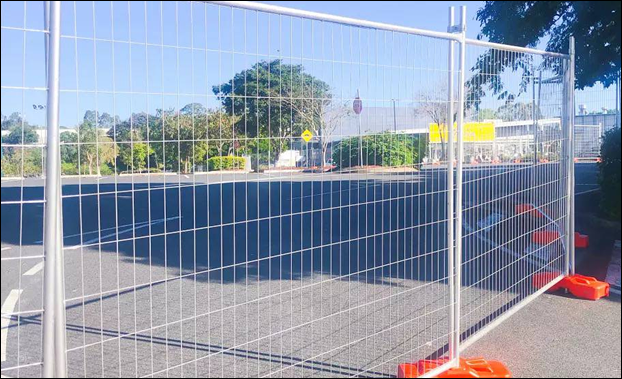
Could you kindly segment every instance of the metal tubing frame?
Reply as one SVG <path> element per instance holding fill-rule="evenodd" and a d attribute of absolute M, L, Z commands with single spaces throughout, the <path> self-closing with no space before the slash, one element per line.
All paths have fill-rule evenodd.
<path fill-rule="evenodd" d="M 461 284 L 462 262 L 462 213 L 463 183 L 463 164 L 464 148 L 463 133 L 465 101 L 465 82 L 466 38 L 466 6 L 461 6 L 460 11 L 460 23 L 461 31 L 459 41 L 459 66 L 457 118 L 457 154 L 456 177 L 455 221 L 455 255 L 454 259 L 455 269 L 455 299 L 454 326 L 455 358 L 457 363 L 460 356 L 461 347 L 460 346 L 461 330 L 460 326 L 461 310 Z"/>
<path fill-rule="evenodd" d="M 524 53 L 533 54 L 550 57 L 565 58 L 569 58 L 569 55 L 561 53 L 552 52 L 546 51 L 530 48 L 491 42 L 474 39 L 465 39 L 466 44 L 471 45 L 485 47 L 507 51 L 520 53 Z"/>
<path fill-rule="evenodd" d="M 398 32 L 451 40 L 459 40 L 459 35 L 446 32 L 438 32 L 402 26 L 388 24 L 327 14 L 323 13 L 307 11 L 285 7 L 247 1 L 205 1 L 208 3 L 219 5 L 271 13 L 275 13 L 283 15 L 328 22 L 332 22 L 340 24 L 382 30 Z"/>
<path fill-rule="evenodd" d="M 569 39 L 568 79 L 566 85 L 566 91 L 567 97 L 566 101 L 568 122 L 567 121 L 568 154 L 567 207 L 568 211 L 566 243 L 567 265 L 567 274 L 575 275 L 575 243 L 574 239 L 575 229 L 575 203 L 574 199 L 575 193 L 575 189 L 574 134 L 575 130 L 574 123 L 574 105 L 575 69 L 575 41 L 573 35 Z"/>
<path fill-rule="evenodd" d="M 453 172 L 454 152 L 453 114 L 454 74 L 454 42 L 450 40 L 448 55 L 448 102 L 446 122 L 446 127 L 448 131 L 447 144 L 447 213 L 447 244 L 448 266 L 447 276 L 449 284 L 450 307 L 449 308 L 450 317 L 449 321 L 450 327 L 449 350 L 449 356 L 450 360 L 454 360 L 457 356 L 457 343 L 455 339 L 455 333 L 456 327 L 454 318 L 456 306 L 455 300 L 456 300 L 455 266 L 454 227 L 454 198 L 455 194 L 454 187 L 454 170 Z M 454 27 L 455 19 L 455 7 L 449 7 L 449 18 L 448 31 Z"/>
<path fill-rule="evenodd" d="M 43 334 L 43 377 L 66 377 L 65 353 L 66 349 L 65 332 L 62 242 L 62 215 L 60 168 L 59 110 L 60 84 L 60 28 L 61 6 L 60 1 L 51 1 L 48 14 L 49 20 L 47 63 L 47 148 L 45 199 L 45 244 L 44 293 Z"/>
<path fill-rule="evenodd" d="M 380 23 L 251 2 L 209 1 L 215 4 L 337 23 L 347 25 L 413 34 L 449 40 L 448 69 L 448 101 L 447 118 L 448 130 L 447 169 L 448 255 L 448 276 L 450 291 L 450 324 L 449 355 L 451 364 L 457 364 L 461 351 L 476 340 L 471 338 L 463 347 L 460 340 L 461 272 L 462 258 L 462 199 L 464 142 L 463 137 L 465 94 L 465 60 L 467 44 L 568 59 L 566 78 L 566 106 L 568 150 L 567 159 L 568 168 L 567 197 L 568 214 L 567 221 L 567 273 L 574 273 L 575 262 L 573 238 L 574 234 L 574 56 L 574 37 L 570 38 L 568 55 L 476 40 L 466 39 L 466 7 L 461 7 L 461 19 L 457 33 L 451 33 L 454 29 L 454 9 L 450 7 L 448 32 L 437 32 Z M 60 38 L 60 1 L 50 1 L 49 7 L 48 51 L 46 55 L 48 75 L 47 118 L 47 147 L 45 223 L 45 271 L 43 333 L 43 377 L 66 377 L 66 354 L 62 230 L 62 212 L 60 168 L 59 113 Z M 454 53 L 453 49 L 456 42 L 459 46 L 457 117 L 457 163 L 454 171 L 454 135 L 453 131 Z M 517 308 L 501 319 L 506 319 L 521 308 Z M 533 295 L 537 296 L 542 290 Z"/>

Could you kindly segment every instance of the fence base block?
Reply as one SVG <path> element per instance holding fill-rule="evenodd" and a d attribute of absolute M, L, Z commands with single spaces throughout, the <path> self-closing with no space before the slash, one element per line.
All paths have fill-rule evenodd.
<path fill-rule="evenodd" d="M 543 213 L 532 205 L 530 204 L 517 204 L 515 207 L 515 213 L 519 215 L 527 214 L 533 217 L 539 218 L 543 218 L 544 217 Z"/>
<path fill-rule="evenodd" d="M 582 234 L 578 232 L 575 232 L 575 247 L 578 248 L 587 248 L 589 245 L 589 236 L 587 235 Z"/>
<path fill-rule="evenodd" d="M 548 292 L 555 292 L 561 289 L 566 290 L 574 296 L 581 299 L 593 300 L 594 301 L 604 297 L 609 297 L 610 287 L 609 283 L 599 281 L 595 278 L 576 274 L 565 277 L 552 287 L 550 288 Z M 533 285 L 537 288 L 541 288 L 552 280 L 557 275 L 553 273 L 541 273 L 533 276 Z"/>
<path fill-rule="evenodd" d="M 505 365 L 497 361 L 490 361 L 480 358 L 474 359 L 460 359 L 459 366 L 448 370 L 436 376 L 438 378 L 511 378 L 511 374 Z M 398 368 L 398 378 L 418 378 L 448 362 L 448 359 L 440 359 L 436 360 L 422 360 L 416 363 L 410 364 L 401 364 Z"/>

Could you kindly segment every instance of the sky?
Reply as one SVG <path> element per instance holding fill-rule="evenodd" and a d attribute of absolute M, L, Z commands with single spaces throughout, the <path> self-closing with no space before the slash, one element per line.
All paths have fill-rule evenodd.
<path fill-rule="evenodd" d="M 211 88 L 228 81 L 236 73 L 249 68 L 260 60 L 281 59 L 286 63 L 303 65 L 307 72 L 328 83 L 337 99 L 348 101 L 359 91 L 367 107 L 390 107 L 395 99 L 399 111 L 406 111 L 424 96 L 442 101 L 447 96 L 442 92 L 447 82 L 447 42 L 439 39 L 351 27 L 197 3 L 179 2 L 78 2 L 64 1 L 61 14 L 61 126 L 76 126 L 86 111 L 94 109 L 127 118 L 131 113 L 152 112 L 159 108 L 180 108 L 191 102 L 200 102 L 210 109 L 220 105 Z M 45 111 L 32 106 L 45 104 L 45 69 L 42 1 L 12 2 L 2 2 L 2 115 L 21 112 L 31 124 L 45 125 Z M 436 31 L 446 31 L 449 6 L 467 5 L 467 37 L 475 39 L 481 30 L 475 14 L 484 2 L 312 1 L 273 1 L 264 3 Z M 610 102 L 612 95 L 596 88 L 593 93 L 577 94 L 577 102 L 587 103 L 589 109 L 599 109 L 603 101 Z M 509 91 L 517 93 L 520 79 L 516 73 L 508 73 L 503 79 Z M 471 46 L 467 51 L 467 67 L 471 67 L 485 49 Z M 484 105 L 495 108 L 501 103 L 489 96 Z M 558 109 L 559 99 L 549 98 L 552 108 Z M 534 94 L 523 93 L 527 101 Z"/>
<path fill-rule="evenodd" d="M 467 9 L 467 37 L 476 38 L 481 29 L 476 18 L 477 10 L 484 5 L 484 1 L 358 1 L 259 1 L 268 4 L 289 7 L 304 10 L 332 14 L 342 16 L 417 28 L 436 31 L 447 31 L 448 19 L 448 9 L 453 5 L 456 9 L 456 20 L 459 20 L 459 9 L 463 4 Z"/>

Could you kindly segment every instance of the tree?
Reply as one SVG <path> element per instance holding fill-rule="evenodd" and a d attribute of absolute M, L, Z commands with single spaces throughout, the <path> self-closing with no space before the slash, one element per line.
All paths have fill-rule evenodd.
<path fill-rule="evenodd" d="M 427 140 L 425 136 L 419 135 L 414 136 L 403 134 L 397 134 L 386 132 L 375 135 L 366 135 L 361 138 L 357 137 L 353 137 L 345 138 L 337 144 L 333 152 L 333 159 L 338 168 L 342 169 L 358 165 L 360 160 L 359 155 L 361 141 L 362 139 L 362 146 L 363 166 L 370 166 L 397 167 L 411 166 L 421 161 L 422 153 L 426 151 L 427 147 Z"/>
<path fill-rule="evenodd" d="M 513 96 L 510 97 L 503 106 L 499 107 L 495 113 L 498 118 L 504 121 L 513 121 L 534 120 L 534 104 L 531 102 L 517 102 Z M 535 118 L 539 120 L 542 116 L 540 109 L 536 107 Z"/>
<path fill-rule="evenodd" d="M 112 139 L 102 129 L 98 128 L 93 124 L 93 120 L 87 111 L 83 121 L 78 128 L 78 152 L 81 166 L 87 168 L 89 175 L 93 175 L 95 169 L 100 176 L 102 165 L 114 164 L 117 154 L 117 149 Z"/>
<path fill-rule="evenodd" d="M 433 123 L 438 125 L 441 142 L 441 160 L 445 160 L 447 155 L 447 150 L 445 138 L 445 135 L 448 135 L 447 118 L 448 110 L 446 84 L 438 86 L 441 90 L 436 92 L 419 94 L 420 103 L 415 110 L 415 114 L 421 117 L 426 117 Z M 456 112 L 454 112 L 453 119 L 455 120 L 456 116 Z M 453 109 L 458 109 L 455 105 Z"/>
<path fill-rule="evenodd" d="M 613 218 L 620 219 L 621 211 L 621 200 L 620 196 L 622 179 L 621 172 L 622 161 L 621 156 L 622 147 L 621 142 L 621 130 L 619 126 L 606 132 L 603 138 L 603 142 L 601 146 L 601 156 L 602 160 L 599 164 L 599 176 L 598 180 L 601 188 L 602 195 L 600 204 L 603 211 Z"/>
<path fill-rule="evenodd" d="M 119 157 L 121 161 L 127 168 L 133 172 L 140 172 L 144 170 L 147 166 L 147 162 L 149 157 L 154 151 L 152 147 L 146 143 L 142 142 L 135 142 L 135 143 L 128 145 L 119 148 Z"/>
<path fill-rule="evenodd" d="M 547 51 L 567 53 L 569 37 L 574 36 L 576 40 L 576 87 L 580 89 L 600 82 L 606 87 L 613 85 L 619 76 L 620 68 L 620 55 L 621 3 L 616 1 L 488 1 L 477 13 L 477 20 L 481 23 L 482 31 L 479 37 L 486 36 L 493 42 L 520 46 L 535 47 L 544 38 L 549 38 L 546 47 Z M 510 67 L 520 62 L 528 63 L 524 54 L 511 54 L 511 57 L 493 58 L 496 62 L 488 67 L 488 75 L 496 73 L 489 68 L 500 70 L 505 67 Z"/>
<path fill-rule="evenodd" d="M 305 72 L 303 65 L 285 64 L 279 59 L 268 62 L 266 61 L 259 62 L 249 69 L 237 73 L 232 80 L 213 87 L 213 91 L 221 101 L 227 114 L 241 116 L 236 123 L 236 130 L 250 138 L 260 137 L 269 139 L 274 157 L 287 148 L 288 137 L 298 136 L 307 128 L 322 128 L 329 125 L 322 122 L 320 115 L 326 113 L 331 103 L 330 88 L 328 84 Z M 317 133 L 323 135 L 323 139 L 327 137 L 327 133 Z"/>
<path fill-rule="evenodd" d="M 35 144 L 39 142 L 39 136 L 36 131 L 32 126 L 26 124 L 23 128 L 19 125 L 13 127 L 8 135 L 2 138 L 2 143 L 8 145 L 30 145 Z"/>
<path fill-rule="evenodd" d="M 16 112 L 12 112 L 9 116 L 1 115 L 1 130 L 11 130 L 15 128 L 20 128 L 23 126 L 24 128 L 28 127 L 28 122 L 23 119 L 20 113 Z"/>

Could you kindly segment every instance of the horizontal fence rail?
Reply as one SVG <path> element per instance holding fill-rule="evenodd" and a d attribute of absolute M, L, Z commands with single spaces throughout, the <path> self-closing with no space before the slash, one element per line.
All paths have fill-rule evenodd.
<path fill-rule="evenodd" d="M 451 8 L 447 32 L 437 32 L 249 2 L 64 1 L 60 2 L 2 2 L 2 377 L 151 377 L 158 376 L 281 377 L 394 377 L 399 364 L 430 360 L 440 364 L 428 377 L 457 364 L 463 350 L 528 303 L 573 268 L 573 158 L 597 159 L 603 125 L 575 114 L 573 56 L 467 39 L 465 7 L 456 19 Z"/>

